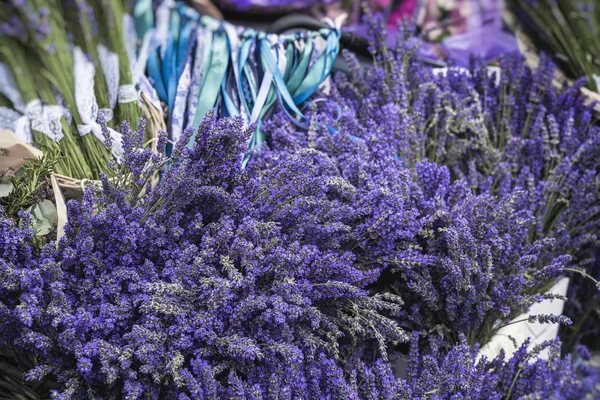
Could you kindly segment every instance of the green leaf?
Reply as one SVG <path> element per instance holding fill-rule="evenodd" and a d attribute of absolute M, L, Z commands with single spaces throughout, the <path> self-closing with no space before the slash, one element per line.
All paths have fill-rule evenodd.
<path fill-rule="evenodd" d="M 49 199 L 28 208 L 26 211 L 29 212 L 32 218 L 32 224 L 37 234 L 43 236 L 49 233 L 56 226 L 58 219 L 57 211 L 55 206 Z"/>

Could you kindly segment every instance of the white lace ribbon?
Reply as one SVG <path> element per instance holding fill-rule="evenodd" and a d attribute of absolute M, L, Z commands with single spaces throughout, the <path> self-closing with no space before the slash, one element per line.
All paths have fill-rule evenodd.
<path fill-rule="evenodd" d="M 16 136 L 23 141 L 27 143 L 32 143 L 32 136 L 30 126 L 30 122 L 28 118 L 24 115 L 12 109 L 5 107 L 0 107 L 0 129 L 5 129 L 14 132 Z"/>
<path fill-rule="evenodd" d="M 63 110 L 61 106 L 55 105 L 44 106 L 39 98 L 29 102 L 25 107 L 25 114 L 31 123 L 31 129 L 42 133 L 49 137 L 52 140 L 58 142 L 63 138 L 62 127 L 60 119 L 63 115 Z"/>
<path fill-rule="evenodd" d="M 119 87 L 118 96 L 118 102 L 121 103 L 126 103 L 133 102 L 138 100 L 138 94 L 134 84 L 127 84 L 126 85 L 122 85 Z"/>
<path fill-rule="evenodd" d="M 96 122 L 98 114 L 98 108 L 94 92 L 94 77 L 95 71 L 93 63 L 89 61 L 83 51 L 78 47 L 74 47 L 73 51 L 74 65 L 75 98 L 77 109 L 84 124 L 76 126 L 81 137 L 92 132 L 100 141 L 104 142 L 104 138 L 101 125 Z M 120 160 L 123 154 L 121 138 L 121 134 L 108 127 L 108 131 L 113 143 L 111 149 L 113 156 Z"/>
<path fill-rule="evenodd" d="M 54 141 L 59 142 L 63 137 L 62 126 L 60 120 L 63 115 L 63 107 L 56 105 L 44 106 L 39 99 L 31 100 L 24 108 L 25 112 L 24 114 L 6 107 L 0 107 L 0 129 L 7 129 L 14 132 L 20 139 L 28 143 L 33 143 L 32 129 L 44 134 Z"/>
<path fill-rule="evenodd" d="M 43 122 L 43 127 L 39 130 L 49 136 L 51 139 L 58 142 L 63 138 L 63 132 L 62 128 L 61 119 L 64 115 L 64 108 L 58 105 L 46 105 L 43 109 L 43 117 L 41 121 Z M 36 123 L 37 122 L 33 121 L 32 126 L 33 129 L 36 129 Z"/>
<path fill-rule="evenodd" d="M 117 54 L 109 50 L 103 45 L 101 44 L 97 47 L 100 65 L 105 78 L 109 105 L 111 109 L 111 118 L 109 119 L 105 111 L 105 118 L 108 120 L 112 119 L 112 109 L 114 109 L 116 105 L 118 96 L 119 80 L 119 59 Z"/>

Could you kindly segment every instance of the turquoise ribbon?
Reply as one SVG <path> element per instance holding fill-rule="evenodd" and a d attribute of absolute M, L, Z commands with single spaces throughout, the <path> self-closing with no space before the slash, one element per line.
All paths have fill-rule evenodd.
<path fill-rule="evenodd" d="M 154 37 L 152 49 L 148 57 L 147 65 L 149 74 L 153 80 L 159 98 L 168 104 L 169 115 L 172 113 L 176 95 L 178 82 L 184 68 L 190 49 L 190 43 L 200 17 L 196 11 L 181 2 L 177 2 L 170 12 L 169 19 L 169 29 L 164 48 L 160 48 L 159 42 L 161 38 Z M 139 0 L 134 7 L 134 14 L 138 36 L 143 35 L 148 31 L 154 28 L 154 18 L 152 12 L 152 0 Z M 161 58 L 161 51 L 165 54 Z"/>
<path fill-rule="evenodd" d="M 143 38 L 145 34 L 148 30 L 152 29 L 154 25 L 154 17 L 152 7 L 152 0 L 138 0 L 135 5 L 133 11 L 133 15 L 135 23 L 136 32 L 139 39 Z"/>
<path fill-rule="evenodd" d="M 196 11 L 183 3 L 177 3 L 177 10 L 179 14 L 182 28 L 181 28 L 178 39 L 177 62 L 177 77 L 180 77 L 184 69 L 187 58 L 190 53 L 190 43 L 192 38 L 192 34 L 195 30 L 200 17 Z"/>
<path fill-rule="evenodd" d="M 226 33 L 222 30 L 213 33 L 212 47 L 209 59 L 205 59 L 203 71 L 203 75 L 199 99 L 192 126 L 196 130 L 200 124 L 201 119 L 212 109 L 215 107 L 223 79 L 228 65 L 229 51 Z M 187 145 L 191 148 L 193 145 L 193 137 Z"/>
<path fill-rule="evenodd" d="M 235 116 L 242 115 L 247 123 L 257 122 L 257 130 L 249 142 L 249 149 L 257 148 L 265 139 L 260 122 L 278 101 L 293 123 L 304 128 L 308 128 L 308 119 L 304 114 L 305 107 L 299 107 L 307 101 L 330 74 L 339 50 L 340 31 L 336 29 L 323 29 L 319 31 L 274 37 L 246 28 L 238 41 L 236 30 L 231 25 L 202 16 L 179 0 L 170 11 L 168 36 L 164 48 L 159 48 L 158 38 L 154 38 L 154 46 L 148 56 L 147 66 L 149 75 L 153 79 L 159 98 L 168 104 L 169 116 L 172 113 L 179 80 L 195 42 L 195 28 L 199 24 L 206 28 L 207 36 L 204 41 L 205 45 L 197 108 L 192 113 L 191 126 L 196 130 L 205 115 L 212 109 L 221 106 L 220 111 L 223 115 Z M 152 29 L 155 22 L 152 13 L 152 0 L 138 0 L 135 6 L 136 30 L 139 36 Z M 324 50 L 318 49 L 315 42 L 318 37 L 325 38 Z M 296 47 L 295 41 L 305 41 L 302 50 Z M 285 68 L 280 69 L 282 58 L 286 61 Z"/>
<path fill-rule="evenodd" d="M 332 30 L 327 36 L 326 49 L 320 56 L 302 82 L 299 88 L 295 91 L 294 102 L 297 104 L 301 103 L 308 99 L 317 89 L 326 77 L 330 75 L 332 69 L 339 50 L 339 41 L 340 33 L 336 30 Z"/>

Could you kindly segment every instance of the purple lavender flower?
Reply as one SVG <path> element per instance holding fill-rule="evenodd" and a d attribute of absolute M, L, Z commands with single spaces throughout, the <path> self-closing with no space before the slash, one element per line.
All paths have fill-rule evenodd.
<path fill-rule="evenodd" d="M 559 341 L 546 342 L 530 351 L 527 350 L 528 342 L 524 343 L 509 360 L 502 354 L 494 360 L 478 359 L 478 347 L 472 348 L 463 342 L 446 351 L 439 349 L 427 354 L 420 354 L 417 350 L 418 335 L 414 335 L 409 360 L 409 370 L 407 379 L 400 381 L 400 390 L 396 395 L 400 398 L 431 398 L 441 399 L 450 398 L 487 399 L 543 398 L 580 399 L 598 395 L 597 388 L 590 387 L 589 377 L 597 381 L 599 375 L 590 371 L 584 374 L 572 364 L 570 356 L 562 358 L 560 354 L 561 347 Z M 538 354 L 543 351 L 547 351 L 547 359 L 538 358 Z"/>
<path fill-rule="evenodd" d="M 12 326 L 0 335 L 1 343 L 35 355 L 39 362 L 26 376 L 37 380 L 50 372 L 65 387 L 55 395 L 66 399 L 93 396 L 172 398 L 255 396 L 275 399 L 282 391 L 292 396 L 351 398 L 359 391 L 349 378 L 354 364 L 343 360 L 355 359 L 363 347 L 385 358 L 388 343 L 408 340 L 406 333 L 385 314 L 398 314 L 402 301 L 394 295 L 370 295 L 366 287 L 373 279 L 373 271 L 358 264 L 354 254 L 320 238 L 327 233 L 345 232 L 346 228 L 336 221 L 336 206 L 350 200 L 345 182 L 320 154 L 309 151 L 281 155 L 281 159 L 268 165 L 257 158 L 245 171 L 240 164 L 250 132 L 243 130 L 241 120 L 218 120 L 211 116 L 202 122 L 194 149 L 185 148 L 190 131 L 174 151 L 173 166 L 155 189 L 148 185 L 163 160 L 148 149 L 142 150 L 143 130 L 133 131 L 123 125 L 124 146 L 123 170 L 112 179 L 102 178 L 102 191 L 87 190 L 80 202 L 69 202 L 69 224 L 57 250 L 51 243 L 37 255 L 25 239 L 28 231 L 4 222 L 6 247 L 0 258 L 2 326 Z M 323 218 L 306 216 L 293 233 L 291 217 L 311 205 L 326 213 Z M 314 234 L 300 232 L 301 226 L 316 226 L 320 223 L 330 224 Z M 367 370 L 371 363 L 361 361 Z"/>
<path fill-rule="evenodd" d="M 514 202 L 514 209 L 526 213 L 532 225 L 521 232 L 519 237 L 531 245 L 543 238 L 553 238 L 552 251 L 545 250 L 540 253 L 538 267 L 553 265 L 552 259 L 562 254 L 573 255 L 569 265 L 586 268 L 591 276 L 600 277 L 595 257 L 600 224 L 599 187 L 600 180 L 596 160 L 600 158 L 600 133 L 593 121 L 593 111 L 579 91 L 585 80 L 557 91 L 552 86 L 554 66 L 544 58 L 539 69 L 532 73 L 518 56 L 507 56 L 500 61 L 501 73 L 499 80 L 479 60 L 473 60 L 467 73 L 451 68 L 444 74 L 436 74 L 416 60 L 414 51 L 401 42 L 396 50 L 384 48 L 382 36 L 374 35 L 373 48 L 378 65 L 371 68 L 354 67 L 358 63 L 350 54 L 346 55 L 350 69 L 350 75 L 336 75 L 334 97 L 344 112 L 340 125 L 341 129 L 365 140 L 376 136 L 384 151 L 392 151 L 410 169 L 425 159 L 447 166 L 451 180 L 463 180 L 473 193 L 494 195 Z M 586 314 L 586 305 L 597 309 L 598 292 L 593 283 L 574 275 L 566 314 L 574 320 Z M 545 271 L 554 277 L 563 266 L 555 264 L 552 272 L 548 267 L 538 276 L 540 283 L 546 281 Z M 590 323 L 599 331 L 600 320 L 593 318 Z M 579 338 L 583 332 L 572 331 L 568 335 Z M 571 329 L 581 329 L 582 324 L 574 324 Z M 567 346 L 571 349 L 575 343 L 568 339 Z M 523 191 L 521 196 L 514 197 L 515 191 Z M 399 35 L 406 40 L 410 37 Z"/>

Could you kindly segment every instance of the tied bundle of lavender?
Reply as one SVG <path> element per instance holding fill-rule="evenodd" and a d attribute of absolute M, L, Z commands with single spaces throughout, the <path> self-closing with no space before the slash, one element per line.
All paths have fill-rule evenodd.
<path fill-rule="evenodd" d="M 0 45 L 0 60 L 5 61 L 4 78 L 3 86 L 0 91 L 6 93 L 11 99 L 0 109 L 0 113 L 3 117 L 2 128 L 7 128 L 15 133 L 26 142 L 32 142 L 44 149 L 51 147 L 54 142 L 58 142 L 62 156 L 57 161 L 56 172 L 68 176 L 80 178 L 92 176 L 90 167 L 77 139 L 78 134 L 72 130 L 67 120 L 70 116 L 63 107 L 58 104 L 56 97 L 49 82 L 41 76 L 35 75 L 32 71 L 40 67 L 38 60 L 32 59 L 21 44 L 7 36 Z"/>
<path fill-rule="evenodd" d="M 569 1 L 565 0 L 509 0 L 508 4 L 528 30 L 541 48 L 551 54 L 570 78 L 575 79 L 585 76 L 588 80 L 586 85 L 597 93 L 600 89 L 600 42 L 598 29 L 600 22 L 600 9 L 597 2 L 590 0 Z"/>
<path fill-rule="evenodd" d="M 531 353 L 525 344 L 515 359 L 477 360 L 477 343 L 472 349 L 464 333 L 475 339 L 480 319 L 463 328 L 456 315 L 477 316 L 481 306 L 491 319 L 536 300 L 524 294 L 535 279 L 539 245 L 529 246 L 522 239 L 531 221 L 506 200 L 490 195 L 470 195 L 466 182 L 449 183 L 448 169 L 423 161 L 415 171 L 408 170 L 375 136 L 364 140 L 341 132 L 335 135 L 313 129 L 308 133 L 282 129 L 274 133 L 271 148 L 255 153 L 245 169 L 240 166 L 250 132 L 244 129 L 242 120 L 217 119 L 210 114 L 201 124 L 194 147 L 188 150 L 189 129 L 173 152 L 170 168 L 156 188 L 149 183 L 166 160 L 143 147 L 143 126 L 132 132 L 124 124 L 124 160 L 113 180 L 102 178 L 102 188 L 87 190 L 82 201 L 69 203 L 69 225 L 57 248 L 51 242 L 38 251 L 31 244 L 33 232 L 26 221 L 19 227 L 7 216 L 0 219 L 0 327 L 0 343 L 32 359 L 17 365 L 30 367 L 22 381 L 53 388 L 55 398 L 184 398 L 284 398 L 381 399 L 408 398 L 440 392 L 440 398 L 458 391 L 471 398 L 491 398 L 558 393 L 569 399 L 586 391 L 569 358 L 560 359 L 558 343 L 545 344 Z M 504 239 L 496 245 L 512 246 L 514 262 L 497 271 L 478 264 L 478 258 L 495 257 L 492 240 L 473 231 L 463 246 L 453 238 L 470 224 L 459 217 L 473 219 L 475 230 L 499 229 Z M 390 360 L 399 353 L 397 346 L 411 341 L 411 378 L 396 378 Z M 399 267 L 395 280 L 416 294 L 375 289 Z M 454 258 L 466 260 L 453 266 L 452 279 L 438 281 Z M 552 358 L 533 362 L 537 351 L 550 346 Z M 541 271 L 546 275 L 561 271 L 561 258 Z M 462 250 L 482 252 L 470 264 Z M 481 281 L 475 291 L 464 287 L 470 279 Z M 428 318 L 439 318 L 440 327 L 430 327 Z M 426 307 L 438 307 L 434 316 L 426 314 Z M 429 275 L 419 277 L 419 262 Z M 426 345 L 419 345 L 419 331 L 425 336 Z M 455 294 L 468 297 L 462 303 Z M 162 135 L 159 148 L 167 141 Z M 453 374 L 462 369 L 469 374 Z"/>
<path fill-rule="evenodd" d="M 98 15 L 89 3 L 84 0 L 61 2 L 50 0 L 33 0 L 29 1 L 12 1 L 0 7 L 0 25 L 4 34 L 12 38 L 5 42 L 4 60 L 10 67 L 17 83 L 17 92 L 29 102 L 22 109 L 28 120 L 25 128 L 46 133 L 47 139 L 36 133 L 33 138 L 35 143 L 42 145 L 49 140 L 60 142 L 66 157 L 57 167 L 57 172 L 77 179 L 90 178 L 97 179 L 100 173 L 108 170 L 107 164 L 111 156 L 110 151 L 104 147 L 101 127 L 95 122 L 100 114 L 109 122 L 110 133 L 116 143 L 120 143 L 120 135 L 112 129 L 115 111 L 119 120 L 137 121 L 140 112 L 137 101 L 137 92 L 132 82 L 129 54 L 125 47 L 122 23 L 123 18 L 122 5 L 105 10 L 109 5 L 103 4 L 95 8 L 104 12 Z M 20 107 L 13 95 L 5 93 L 17 111 Z M 20 51 L 26 55 L 18 59 L 12 58 L 11 51 Z M 62 107 L 64 120 L 60 120 L 54 109 Z M 120 148 L 115 145 L 112 156 L 120 158 Z M 32 82 L 41 89 L 34 95 Z M 108 27 L 102 36 L 99 27 L 105 25 Z M 10 83 L 4 76 L 1 81 L 4 87 Z M 29 142 L 27 135 L 20 135 Z M 41 129 L 39 125 L 50 125 Z M 71 125 L 67 130 L 64 124 Z"/>
<path fill-rule="evenodd" d="M 132 127 L 136 124 L 141 113 L 138 103 L 137 90 L 132 71 L 132 66 L 135 56 L 135 44 L 132 49 L 126 44 L 133 38 L 135 38 L 135 34 L 125 29 L 125 24 L 129 17 L 126 12 L 131 4 L 125 4 L 120 0 L 94 0 L 90 2 L 99 23 L 99 34 L 106 39 L 105 45 L 118 56 L 118 78 L 119 82 L 118 93 L 118 101 L 116 109 L 117 121 L 127 121 Z"/>
<path fill-rule="evenodd" d="M 29 1 L 11 2 L 2 8 L 2 18 L 5 24 L 14 27 L 15 37 L 25 45 L 29 54 L 38 59 L 42 68 L 39 73 L 49 81 L 63 98 L 65 106 L 73 117 L 73 123 L 78 129 L 82 149 L 86 156 L 87 162 L 96 177 L 100 171 L 106 170 L 106 165 L 109 159 L 109 153 L 97 136 L 89 134 L 92 130 L 81 128 L 89 124 L 90 115 L 86 115 L 90 111 L 78 106 L 75 91 L 75 65 L 71 45 L 67 38 L 64 18 L 60 13 L 61 5 L 45 0 L 33 0 Z"/>
<path fill-rule="evenodd" d="M 472 193 L 487 193 L 506 198 L 513 196 L 515 190 L 526 190 L 525 196 L 513 199 L 516 209 L 528 212 L 533 224 L 521 233 L 526 243 L 555 242 L 551 250 L 541 250 L 542 265 L 557 255 L 570 255 L 566 270 L 572 278 L 566 312 L 576 323 L 564 329 L 563 337 L 571 351 L 581 339 L 596 347 L 600 324 L 598 285 L 600 270 L 596 255 L 600 222 L 600 171 L 597 161 L 600 157 L 600 136 L 590 107 L 579 91 L 585 80 L 556 92 L 551 85 L 554 66 L 546 59 L 538 70 L 531 72 L 519 57 L 505 57 L 500 63 L 500 70 L 491 70 L 475 59 L 468 70 L 453 69 L 433 71 L 424 68 L 417 62 L 410 47 L 401 42 L 396 51 L 384 47 L 381 28 L 375 27 L 371 33 L 376 63 L 374 68 L 360 68 L 354 57 L 347 55 L 352 72 L 350 76 L 337 76 L 335 99 L 343 110 L 342 125 L 358 137 L 378 136 L 382 146 L 388 148 L 409 168 L 426 159 L 448 167 L 450 180 L 465 180 Z M 495 265 L 494 270 L 508 266 L 505 259 Z M 536 286 L 544 286 L 546 281 L 541 279 Z M 409 25 L 404 33 L 409 37 L 411 33 Z M 512 297 L 512 291 L 504 295 Z"/>
<path fill-rule="evenodd" d="M 146 184 L 164 161 L 148 150 L 141 151 L 144 132 L 125 129 L 123 169 L 112 183 L 104 178 L 102 192 L 87 191 L 81 203 L 70 203 L 69 224 L 57 250 L 50 244 L 37 253 L 30 245 L 31 228 L 18 228 L 10 219 L 2 218 L 1 325 L 12 330 L 0 330 L 0 342 L 37 359 L 26 379 L 54 379 L 63 386 L 57 395 L 63 398 L 107 397 L 112 398 L 186 398 L 247 396 L 275 399 L 282 390 L 297 396 L 346 398 L 359 390 L 358 383 L 346 378 L 353 373 L 353 363 L 343 361 L 358 358 L 365 349 L 384 352 L 388 341 L 406 341 L 409 337 L 381 311 L 398 314 L 401 301 L 395 295 L 370 295 L 365 286 L 374 279 L 373 271 L 360 265 L 350 251 L 320 244 L 283 230 L 277 222 L 292 206 L 299 211 L 314 201 L 330 209 L 328 219 L 336 218 L 336 205 L 345 203 L 350 189 L 320 154 L 307 150 L 284 158 L 276 165 L 242 169 L 241 162 L 249 135 L 239 119 L 233 121 L 208 118 L 201 124 L 193 150 L 185 149 L 192 132 L 187 131 L 171 162 L 178 167 L 167 172 L 155 190 Z M 333 233 L 347 230 L 340 222 L 324 228 Z"/>

